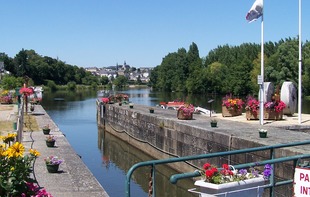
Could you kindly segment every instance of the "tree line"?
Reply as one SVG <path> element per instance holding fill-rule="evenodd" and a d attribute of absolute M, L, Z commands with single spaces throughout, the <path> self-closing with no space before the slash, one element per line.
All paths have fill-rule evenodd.
<path fill-rule="evenodd" d="M 211 50 L 206 57 L 200 58 L 198 47 L 195 43 L 192 43 L 188 50 L 181 48 L 176 52 L 170 53 L 164 57 L 160 65 L 154 68 L 151 74 L 150 84 L 155 90 L 184 92 L 191 93 L 209 93 L 224 94 L 231 93 L 235 95 L 245 95 L 250 94 L 257 95 L 259 88 L 257 84 L 257 77 L 260 73 L 261 59 L 261 49 L 260 44 L 246 43 L 236 46 L 223 45 Z M 298 59 L 299 57 L 298 38 L 289 38 L 276 42 L 266 42 L 264 45 L 264 82 L 273 82 L 274 85 L 280 87 L 284 81 L 291 81 L 298 87 Z M 310 95 L 310 44 L 307 40 L 302 46 L 302 90 L 304 95 Z"/>
<path fill-rule="evenodd" d="M 72 87 L 76 84 L 95 86 L 108 83 L 107 77 L 103 77 L 99 78 L 91 74 L 91 72 L 86 71 L 84 68 L 73 65 L 67 64 L 57 58 L 57 59 L 46 56 L 42 56 L 38 54 L 33 50 L 26 50 L 22 49 L 13 59 L 5 54 L 1 54 L 0 61 L 4 61 L 5 69 L 12 74 L 3 79 L 5 84 L 9 84 L 14 87 L 6 87 L 9 88 L 13 88 L 18 86 L 26 80 L 30 81 L 32 83 L 29 85 L 47 85 L 51 86 L 60 85 L 68 85 Z"/>
<path fill-rule="evenodd" d="M 188 52 L 185 48 L 181 48 L 174 52 L 167 54 L 163 59 L 161 63 L 152 70 L 149 84 L 153 89 L 163 91 L 171 91 L 193 93 L 208 93 L 225 94 L 230 93 L 237 95 L 257 94 L 259 89 L 257 82 L 257 77 L 260 73 L 261 58 L 260 49 L 260 44 L 250 43 L 245 43 L 238 46 L 222 45 L 212 50 L 204 57 L 200 59 L 198 47 L 194 42 L 189 47 Z M 74 65 L 70 65 L 60 60 L 46 56 L 41 56 L 33 50 L 26 50 L 22 49 L 14 58 L 9 57 L 5 54 L 1 54 L 0 61 L 4 61 L 5 70 L 10 71 L 11 75 L 2 80 L 7 84 L 11 84 L 12 88 L 19 86 L 24 80 L 25 75 L 35 85 L 46 85 L 50 84 L 65 85 L 72 87 L 77 84 L 96 86 L 100 84 L 111 84 L 107 77 L 97 77 L 88 72 L 83 68 Z M 266 82 L 273 82 L 275 86 L 281 86 L 284 81 L 292 81 L 298 88 L 298 38 L 289 38 L 276 42 L 266 42 L 264 45 L 264 78 Z M 303 95 L 310 95 L 310 43 L 306 40 L 302 46 L 302 89 Z M 118 76 L 112 83 L 120 87 L 129 82 L 124 76 Z M 12 77 L 16 78 L 19 84 L 14 86 Z"/>

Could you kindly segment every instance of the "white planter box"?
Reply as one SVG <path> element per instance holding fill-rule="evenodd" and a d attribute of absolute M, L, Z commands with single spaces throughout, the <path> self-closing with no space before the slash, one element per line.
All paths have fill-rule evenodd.
<path fill-rule="evenodd" d="M 262 196 L 263 190 L 264 192 L 264 187 L 261 187 L 264 185 L 265 181 L 263 177 L 264 176 L 259 176 L 259 177 L 242 181 L 220 184 L 215 184 L 206 182 L 202 180 L 197 181 L 193 184 L 200 187 L 200 192 L 197 192 L 193 191 L 191 192 L 198 193 L 199 193 L 201 197 L 218 196 L 225 197 L 223 196 L 232 197 L 258 197 Z"/>

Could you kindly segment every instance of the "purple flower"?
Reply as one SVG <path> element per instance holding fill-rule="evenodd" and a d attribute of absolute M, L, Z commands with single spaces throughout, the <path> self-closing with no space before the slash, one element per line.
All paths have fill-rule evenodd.
<path fill-rule="evenodd" d="M 258 177 L 259 176 L 259 172 L 253 168 L 251 168 L 251 173 L 254 177 Z"/>
<path fill-rule="evenodd" d="M 247 170 L 245 169 L 240 169 L 239 172 L 242 176 L 245 176 L 247 174 Z"/>
<path fill-rule="evenodd" d="M 270 178 L 272 171 L 271 173 L 272 169 L 272 166 L 270 164 L 266 164 L 264 167 L 264 170 L 263 175 L 265 180 L 268 180 Z"/>

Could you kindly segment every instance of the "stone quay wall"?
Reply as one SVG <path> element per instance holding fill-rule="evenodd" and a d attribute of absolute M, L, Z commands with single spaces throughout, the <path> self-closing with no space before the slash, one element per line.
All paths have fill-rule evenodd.
<path fill-rule="evenodd" d="M 267 141 L 263 141 L 258 138 L 257 130 L 257 126 L 252 127 L 244 124 L 221 120 L 221 126 L 218 128 L 211 128 L 209 123 L 211 118 L 201 115 L 194 115 L 194 120 L 178 120 L 176 116 L 177 111 L 155 108 L 155 114 L 149 113 L 149 106 L 136 105 L 131 109 L 128 105 L 108 104 L 103 104 L 98 102 L 98 125 L 105 128 L 106 131 L 125 141 L 157 159 L 164 159 L 174 157 L 178 157 L 236 150 L 269 145 Z M 234 165 L 238 164 L 263 161 L 270 158 L 270 151 L 260 151 L 257 152 L 206 159 L 191 161 L 189 162 L 200 169 L 205 162 L 219 165 L 226 163 Z M 293 178 L 292 162 L 289 162 L 281 164 L 277 164 L 276 176 L 286 178 Z M 291 148 L 277 149 L 274 153 L 276 158 L 290 156 L 303 153 L 307 149 Z M 178 171 L 183 172 L 191 172 L 194 168 L 190 165 L 185 165 L 181 162 L 171 166 Z M 280 128 L 273 128 L 276 133 Z M 252 131 L 250 136 L 248 130 Z"/>

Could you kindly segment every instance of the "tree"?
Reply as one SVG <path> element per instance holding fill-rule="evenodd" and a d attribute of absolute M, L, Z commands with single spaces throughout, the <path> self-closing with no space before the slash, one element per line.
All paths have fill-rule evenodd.
<path fill-rule="evenodd" d="M 103 85 L 107 85 L 109 82 L 109 78 L 106 76 L 102 76 L 100 79 L 100 83 Z"/>
<path fill-rule="evenodd" d="M 117 77 L 113 82 L 114 85 L 119 88 L 124 87 L 127 83 L 128 80 L 125 76 L 121 75 Z"/>

